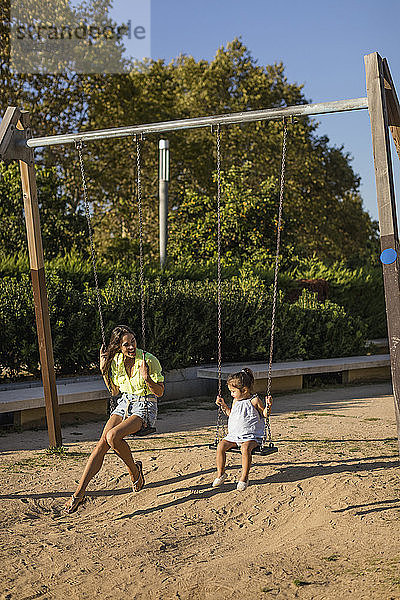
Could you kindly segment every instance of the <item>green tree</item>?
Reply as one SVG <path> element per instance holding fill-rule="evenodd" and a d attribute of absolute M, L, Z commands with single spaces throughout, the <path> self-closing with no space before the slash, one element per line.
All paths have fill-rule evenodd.
<path fill-rule="evenodd" d="M 0 0 L 0 74 L 2 82 L 0 89 L 0 113 L 4 113 L 8 106 L 16 106 L 30 112 L 32 135 L 38 137 L 81 131 L 90 128 L 88 117 L 88 109 L 94 89 L 99 88 L 98 96 L 106 79 L 114 79 L 114 75 L 92 74 L 79 74 L 73 71 L 73 62 L 61 72 L 54 74 L 32 73 L 13 73 L 10 69 L 10 36 L 11 20 L 9 0 Z M 52 254 L 54 245 L 59 243 L 59 252 L 67 252 L 71 246 L 82 247 L 81 221 L 82 205 L 82 187 L 77 152 L 73 145 L 40 148 L 35 151 L 35 162 L 47 170 L 39 172 L 44 176 L 38 184 L 39 196 L 42 183 L 44 187 L 43 196 L 47 199 L 49 191 L 47 182 L 50 177 L 56 195 L 52 197 L 53 208 L 43 203 L 41 218 L 42 228 L 46 228 L 46 222 L 50 231 L 55 224 L 51 222 L 55 215 L 65 215 L 64 223 L 59 222 L 57 226 L 58 240 L 43 235 L 45 250 Z M 21 219 L 22 209 L 21 202 L 13 190 L 13 197 L 3 209 L 3 216 L 8 215 L 4 225 L 14 218 L 16 230 L 21 230 Z M 95 4 L 84 2 L 74 8 L 75 13 L 79 12 L 83 20 L 91 18 L 93 10 L 102 15 L 111 4 L 110 0 L 98 0 Z M 71 9 L 69 0 L 62 0 L 52 7 L 56 12 L 50 21 L 62 20 Z M 121 63 L 121 69 L 126 67 L 127 63 L 123 58 L 123 44 L 117 43 L 113 49 L 113 60 Z M 25 0 L 25 8 L 34 8 L 35 3 L 30 0 Z M 92 193 L 91 174 L 88 167 L 90 192 Z M 13 248 L 19 246 L 16 239 L 12 244 Z M 103 181 L 108 177 L 103 171 Z M 99 196 L 103 198 L 105 194 L 100 191 Z M 9 171 L 12 179 L 14 171 Z M 100 47 L 99 58 L 103 51 Z M 15 182 L 16 190 L 20 185 Z M 97 197 L 90 198 L 95 202 Z M 47 239 L 51 247 L 47 247 Z M 3 222 L 0 222 L 3 231 Z"/>
<path fill-rule="evenodd" d="M 181 56 L 167 65 L 161 60 L 138 65 L 126 76 L 105 82 L 104 95 L 93 93 L 89 111 L 89 121 L 97 128 L 104 128 L 110 124 L 125 125 L 133 122 L 142 123 L 306 103 L 301 86 L 287 82 L 282 64 L 260 67 L 240 40 L 234 40 L 224 48 L 220 48 L 212 61 L 196 60 L 189 56 Z M 285 210 L 287 240 L 301 254 L 317 253 L 321 258 L 330 261 L 358 257 L 362 261 L 376 242 L 376 226 L 363 209 L 359 191 L 360 179 L 352 170 L 350 158 L 343 148 L 332 147 L 327 137 L 317 135 L 318 124 L 307 117 L 289 125 Z M 215 137 L 206 128 L 168 133 L 171 149 L 171 172 L 170 195 L 172 205 L 170 243 L 175 257 L 189 255 L 189 250 L 207 258 L 215 244 L 215 192 Z M 264 197 L 257 226 L 251 217 L 247 224 L 244 208 L 231 233 L 234 239 L 238 228 L 248 233 L 251 227 L 265 228 L 273 213 L 272 208 L 263 213 L 266 205 L 276 206 L 276 184 L 280 171 L 282 139 L 282 122 L 271 121 L 266 123 L 252 123 L 222 128 L 222 168 L 226 174 L 236 172 L 229 189 L 238 205 L 248 202 L 249 195 Z M 129 239 L 137 239 L 137 221 L 134 191 L 135 157 L 132 143 L 122 140 L 114 143 L 111 152 L 109 141 L 98 145 L 104 147 L 103 161 L 92 158 L 91 163 L 97 188 L 93 195 L 100 198 L 97 206 L 99 219 L 107 222 L 107 229 L 117 236 L 124 232 Z M 143 186 L 145 201 L 145 231 L 148 250 L 155 257 L 157 253 L 157 140 L 150 136 L 143 142 Z M 229 221 L 230 198 L 226 196 L 227 207 L 223 217 Z M 101 172 L 105 168 L 108 176 L 105 184 Z M 274 221 L 269 221 L 269 232 L 274 229 Z M 243 181 L 239 182 L 239 173 L 243 173 Z M 108 103 L 104 111 L 104 97 Z"/>
<path fill-rule="evenodd" d="M 221 252 L 226 261 L 238 259 L 247 260 L 256 255 L 273 259 L 277 227 L 277 206 L 279 199 L 279 181 L 271 177 L 253 190 L 249 182 L 253 179 L 251 164 L 241 167 L 232 167 L 227 174 L 221 173 L 221 184 L 223 201 L 221 205 Z M 196 261 L 213 261 L 217 255 L 217 212 L 214 198 L 200 192 L 189 189 L 176 209 L 172 211 L 170 221 L 170 255 L 177 261 L 190 258 Z M 291 230 L 288 222 L 287 231 Z M 286 242 L 290 241 L 286 235 Z"/>
<path fill-rule="evenodd" d="M 46 259 L 74 250 L 82 251 L 87 248 L 86 219 L 83 215 L 72 210 L 66 197 L 60 189 L 59 179 L 55 167 L 48 169 L 37 165 L 36 172 L 38 191 L 38 199 L 41 218 L 41 229 Z M 0 247 L 3 254 L 15 254 L 21 252 L 26 252 L 27 247 L 23 200 L 22 195 L 21 182 L 18 164 L 14 162 L 8 166 L 0 162 Z"/>
<path fill-rule="evenodd" d="M 98 129 L 213 114 L 219 114 L 307 103 L 301 86 L 287 81 L 282 63 L 261 67 L 240 40 L 236 39 L 218 50 L 212 62 L 182 55 L 168 64 L 161 60 L 127 65 L 127 72 L 116 75 L 99 74 L 77 75 L 72 72 L 51 76 L 40 75 L 14 76 L 7 67 L 7 51 L 3 51 L 1 66 L 4 84 L 0 92 L 0 106 L 16 105 L 31 111 L 33 136 Z M 298 253 L 316 253 L 324 260 L 363 258 L 376 243 L 376 227 L 363 209 L 359 191 L 360 178 L 352 171 L 350 159 L 343 149 L 330 146 L 328 138 L 317 135 L 318 123 L 303 117 L 289 127 L 285 212 L 286 234 Z M 93 142 L 87 145 L 84 158 L 93 213 L 96 245 L 100 252 L 111 260 L 124 253 L 133 261 L 137 255 L 138 223 L 136 200 L 136 152 L 134 140 L 126 138 Z M 199 232 L 205 236 L 204 224 L 198 229 L 187 222 L 192 216 L 188 206 L 197 196 L 198 212 L 204 197 L 203 220 L 212 223 L 215 201 L 215 138 L 208 128 L 168 133 L 171 149 L 171 171 L 170 198 L 174 214 L 170 242 L 176 256 L 187 254 L 188 247 L 210 247 L 211 239 L 199 239 Z M 224 127 L 222 133 L 222 166 L 226 178 L 233 177 L 229 188 L 237 203 L 248 202 L 250 192 L 257 198 L 262 198 L 258 225 L 265 231 L 276 201 L 276 184 L 280 169 L 282 137 L 282 122 L 272 121 Z M 145 251 L 154 260 L 158 253 L 158 136 L 148 134 L 142 142 L 142 177 Z M 66 198 L 71 211 L 78 214 L 83 202 L 76 149 L 71 146 L 45 148 L 37 154 L 38 162 L 47 167 L 57 165 L 60 193 Z M 235 228 L 247 233 L 254 220 L 252 215 L 247 224 L 245 218 L 235 218 Z M 0 2 L 4 17 L 1 31 L 2 41 L 7 41 L 7 2 Z M 198 231 L 193 245 L 187 238 Z M 180 231 L 179 216 L 186 219 Z M 274 230 L 274 223 L 269 221 L 268 231 Z M 270 234 L 262 236 L 270 244 Z M 239 173 L 244 175 L 239 183 Z"/>

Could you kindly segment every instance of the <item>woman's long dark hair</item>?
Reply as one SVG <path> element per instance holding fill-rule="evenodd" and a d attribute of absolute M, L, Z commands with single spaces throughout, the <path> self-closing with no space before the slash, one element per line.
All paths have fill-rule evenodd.
<path fill-rule="evenodd" d="M 105 362 L 104 366 L 102 370 L 102 374 L 106 377 L 108 383 L 110 386 L 110 371 L 111 363 L 115 355 L 120 351 L 121 347 L 121 342 L 124 335 L 131 334 L 136 340 L 136 335 L 128 326 L 124 325 L 117 325 L 113 330 L 111 334 L 110 341 L 107 348 L 105 352 L 106 356 Z"/>

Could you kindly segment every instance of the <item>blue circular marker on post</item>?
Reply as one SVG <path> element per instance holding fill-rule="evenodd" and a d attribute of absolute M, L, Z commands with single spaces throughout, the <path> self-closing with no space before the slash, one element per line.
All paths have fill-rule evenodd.
<path fill-rule="evenodd" d="M 380 259 L 382 263 L 387 265 L 391 264 L 395 262 L 397 258 L 397 252 L 393 249 L 390 248 L 383 251 L 380 256 Z"/>

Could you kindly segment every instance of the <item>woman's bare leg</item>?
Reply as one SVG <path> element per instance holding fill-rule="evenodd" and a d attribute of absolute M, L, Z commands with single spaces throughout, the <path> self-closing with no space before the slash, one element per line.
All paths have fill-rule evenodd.
<path fill-rule="evenodd" d="M 126 464 L 132 481 L 136 481 L 139 477 L 139 470 L 135 464 L 128 444 L 123 439 L 124 436 L 137 432 L 141 427 L 143 422 L 141 418 L 136 416 L 130 417 L 124 421 L 120 415 L 112 415 L 107 422 L 104 428 L 100 439 L 91 454 L 88 460 L 78 485 L 74 493 L 75 498 L 82 498 L 88 485 L 91 480 L 100 470 L 103 464 L 105 456 L 111 446 L 116 453 Z M 71 497 L 65 505 L 66 509 L 71 508 L 73 500 Z"/>
<path fill-rule="evenodd" d="M 224 439 L 219 442 L 217 449 L 216 459 L 217 471 L 217 478 L 221 477 L 225 473 L 226 456 L 226 452 L 232 447 L 236 446 L 236 443 L 228 441 Z"/>
<path fill-rule="evenodd" d="M 252 461 L 252 456 L 251 452 L 253 448 L 254 448 L 258 445 L 256 441 L 248 441 L 241 444 L 242 462 L 242 472 L 239 481 L 247 482 Z"/>
<path fill-rule="evenodd" d="M 106 434 L 106 441 L 107 443 L 123 461 L 127 467 L 131 478 L 133 482 L 137 480 L 139 476 L 139 470 L 134 461 L 132 455 L 129 445 L 123 438 L 128 435 L 135 433 L 141 429 L 143 422 L 141 418 L 135 415 L 132 415 L 109 430 Z"/>
<path fill-rule="evenodd" d="M 110 448 L 110 446 L 107 442 L 106 437 L 108 432 L 122 421 L 122 417 L 118 415 L 112 415 L 108 420 L 104 428 L 101 436 L 90 456 L 88 460 L 78 485 L 73 496 L 78 497 L 83 496 L 88 485 L 92 478 L 100 471 L 106 454 Z"/>

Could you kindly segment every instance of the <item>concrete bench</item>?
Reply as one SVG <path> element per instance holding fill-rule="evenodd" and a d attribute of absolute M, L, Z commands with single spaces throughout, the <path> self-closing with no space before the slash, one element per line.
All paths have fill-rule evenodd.
<path fill-rule="evenodd" d="M 349 357 L 273 363 L 271 373 L 272 377 L 271 386 L 271 392 L 292 391 L 301 389 L 303 385 L 303 375 L 339 372 L 342 373 L 342 383 L 357 383 L 390 379 L 390 354 L 380 354 L 378 355 Z M 255 379 L 255 392 L 266 392 L 268 373 L 268 366 L 265 362 L 261 364 L 244 363 L 232 365 L 223 365 L 221 374 L 224 381 L 229 375 L 240 370 L 244 365 L 252 369 Z M 218 379 L 217 368 L 215 366 L 208 368 L 198 368 L 197 373 L 199 378 Z"/>
<path fill-rule="evenodd" d="M 61 381 L 57 383 L 57 391 L 60 413 L 63 423 L 72 423 L 79 420 L 88 420 L 106 417 L 109 393 L 101 377 L 87 377 Z M 42 386 L 38 381 L 30 385 L 24 384 L 17 384 L 0 387 L 0 414 L 8 413 L 8 419 L 3 417 L 3 421 L 23 428 L 43 425 L 45 413 L 44 391 Z"/>
<path fill-rule="evenodd" d="M 303 375 L 334 372 L 342 372 L 342 379 L 344 383 L 384 380 L 390 379 L 390 356 L 381 354 L 368 356 L 274 363 L 272 369 L 272 392 L 302 389 Z M 64 379 L 56 381 L 61 420 L 63 424 L 92 420 L 105 419 L 107 415 L 107 404 L 109 395 L 102 378 L 98 376 Z M 23 428 L 45 425 L 44 392 L 40 382 L 31 382 L 6 385 L 0 385 L 0 424 L 14 425 Z M 184 399 L 201 399 L 215 396 L 217 373 L 215 365 L 201 368 L 194 367 L 166 372 L 166 392 L 162 398 L 162 404 Z M 267 364 L 247 364 L 254 371 L 256 380 L 255 391 L 265 392 L 267 380 Z M 243 364 L 223 365 L 222 376 L 225 381 L 229 374 L 241 369 Z"/>
<path fill-rule="evenodd" d="M 103 419 L 107 418 L 107 407 L 109 394 L 101 376 L 88 376 L 57 380 L 57 391 L 60 414 L 62 424 L 72 423 L 83 421 Z M 45 405 L 43 388 L 40 381 L 0 385 L 0 425 L 13 425 L 22 428 L 26 428 L 45 425 Z M 165 374 L 166 391 L 161 400 L 163 404 L 195 398 L 199 400 L 209 398 L 215 394 L 215 384 L 210 380 L 199 380 L 197 376 L 197 367 L 173 370 Z"/>

